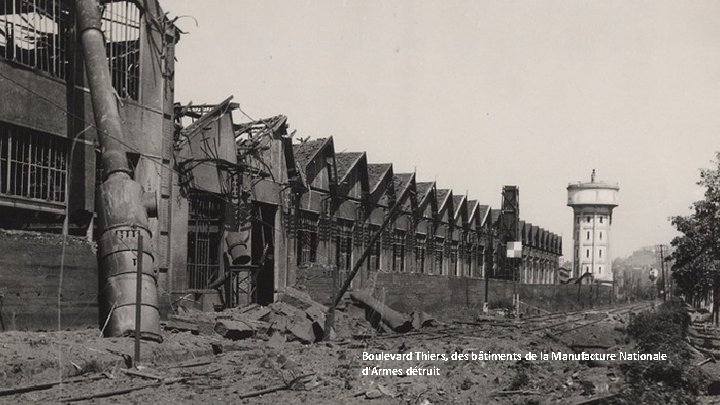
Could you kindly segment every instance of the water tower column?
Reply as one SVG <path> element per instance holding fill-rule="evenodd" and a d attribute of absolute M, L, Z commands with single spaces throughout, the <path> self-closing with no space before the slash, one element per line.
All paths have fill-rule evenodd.
<path fill-rule="evenodd" d="M 603 182 L 595 182 L 594 171 L 590 182 L 571 183 L 567 188 L 568 192 L 568 201 L 567 205 L 573 208 L 573 277 L 580 277 L 589 273 L 596 281 L 612 283 L 613 279 L 612 266 L 612 257 L 610 253 L 610 235 L 613 209 L 617 206 L 618 184 Z"/>

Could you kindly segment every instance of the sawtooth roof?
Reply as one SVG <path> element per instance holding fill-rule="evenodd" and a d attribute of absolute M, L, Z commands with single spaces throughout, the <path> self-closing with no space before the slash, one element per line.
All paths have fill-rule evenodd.
<path fill-rule="evenodd" d="M 379 164 L 368 164 L 368 178 L 370 190 L 374 191 L 377 186 L 382 179 L 385 174 L 393 165 L 389 163 L 381 163 Z"/>
<path fill-rule="evenodd" d="M 359 152 L 344 152 L 335 154 L 336 170 L 338 179 L 342 181 L 352 168 L 363 155 L 365 153 Z"/>
<path fill-rule="evenodd" d="M 328 142 L 329 138 L 316 138 L 318 139 L 309 140 L 302 143 L 293 145 L 293 152 L 295 160 L 299 166 L 304 170 L 310 162 L 318 152 L 322 149 L 324 145 Z"/>

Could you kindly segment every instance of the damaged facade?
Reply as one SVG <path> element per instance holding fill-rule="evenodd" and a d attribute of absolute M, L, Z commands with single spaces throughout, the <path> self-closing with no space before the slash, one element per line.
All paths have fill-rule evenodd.
<path fill-rule="evenodd" d="M 333 137 L 293 142 L 284 116 L 243 124 L 232 124 L 233 104 L 227 100 L 216 106 L 177 106 L 178 122 L 187 117 L 208 122 L 201 126 L 190 124 L 179 131 L 179 145 L 176 152 L 180 179 L 180 206 L 174 209 L 172 229 L 187 229 L 187 238 L 180 232 L 174 233 L 174 247 L 188 246 L 174 250 L 172 272 L 172 295 L 196 294 L 196 298 L 214 294 L 207 288 L 230 272 L 234 281 L 227 282 L 225 293 L 217 295 L 216 303 L 238 304 L 238 297 L 261 303 L 271 302 L 273 293 L 287 286 L 305 286 L 314 297 L 324 302 L 342 285 L 358 259 L 369 248 L 369 255 L 352 281 L 351 288 L 368 287 L 377 272 L 409 273 L 464 278 L 512 278 L 504 269 L 505 242 L 499 236 L 500 212 L 464 195 L 458 195 L 431 182 L 419 181 L 414 173 L 395 173 L 391 163 L 369 163 L 366 152 L 336 152 Z M 523 251 L 516 279 L 525 284 L 556 284 L 563 243 L 558 235 L 524 221 L 516 221 Z M 241 229 L 244 220 L 250 224 L 252 264 L 248 266 L 231 266 L 223 234 Z M 399 208 L 375 245 L 368 245 L 396 204 Z M 197 228 L 198 211 L 206 201 L 215 201 L 214 209 L 201 214 L 208 226 Z M 236 146 L 236 155 L 222 157 L 230 148 L 225 147 L 233 141 Z M 195 254 L 200 240 L 208 242 L 199 250 L 210 253 L 201 257 Z"/>
<path fill-rule="evenodd" d="M 96 187 L 101 183 L 100 146 L 79 32 L 75 24 L 77 15 L 74 2 L 65 0 L 5 0 L 0 3 L 0 88 L 4 96 L 0 111 L 0 229 L 61 233 L 65 227 L 69 234 L 94 239 L 97 235 Z M 154 260 L 152 267 L 160 286 L 165 285 L 168 267 L 170 199 L 173 164 L 174 49 L 179 33 L 155 0 L 101 1 L 100 29 L 104 35 L 108 68 L 120 115 L 124 136 L 119 142 L 124 145 L 132 177 L 156 198 L 157 215 L 149 221 Z M 56 300 L 60 257 L 54 257 L 55 266 L 35 266 L 36 258 L 44 254 L 42 243 L 29 241 L 21 251 L 28 252 L 23 261 L 32 272 L 32 280 L 2 274 L 3 286 L 7 291 L 4 306 L 5 316 L 21 319 L 24 315 L 23 302 L 30 296 L 37 300 Z M 66 269 L 80 280 L 86 280 L 85 292 L 75 294 L 76 284 L 63 285 L 63 296 L 71 309 L 73 300 L 89 301 L 78 312 L 64 314 L 70 319 L 97 325 L 97 304 L 90 306 L 89 302 L 98 300 L 98 270 L 93 250 L 89 248 L 78 254 L 77 265 Z M 1 272 L 13 272 L 15 252 L 3 252 Z"/>
<path fill-rule="evenodd" d="M 274 301 L 276 292 L 288 286 L 305 286 L 311 294 L 322 296 L 322 302 L 344 281 L 395 205 L 398 209 L 350 285 L 354 289 L 370 286 L 378 273 L 400 273 L 464 279 L 492 278 L 511 279 L 504 269 L 505 242 L 500 235 L 500 212 L 481 201 L 417 178 L 415 173 L 395 173 L 392 163 L 371 163 L 364 152 L 336 153 L 333 137 L 294 142 L 284 115 L 242 124 L 234 123 L 232 112 L 237 106 L 228 99 L 216 105 L 180 106 L 174 100 L 174 49 L 180 34 L 155 0 L 102 1 L 102 30 L 105 36 L 108 65 L 122 122 L 127 159 L 133 179 L 156 198 L 157 214 L 148 222 L 153 265 L 161 306 L 169 307 L 180 300 L 193 301 L 205 309 L 214 305 L 233 306 L 251 301 L 265 304 Z M 96 188 L 103 178 L 97 133 L 72 1 L 56 0 L 1 1 L 0 7 L 0 86 L 6 99 L 0 107 L 0 229 L 38 231 L 40 236 L 63 233 L 92 240 L 97 237 Z M 26 316 L 22 304 L 30 297 L 56 302 L 58 256 L 44 257 L 42 266 L 32 260 L 51 250 L 43 248 L 48 239 L 23 241 L 14 240 L 6 246 L 30 252 L 21 259 L 31 271 L 23 278 L 11 270 L 17 267 L 14 250 L 0 253 L 0 297 L 5 296 L 0 313 L 21 319 Z M 562 241 L 558 235 L 518 219 L 523 251 L 517 279 L 524 284 L 555 284 Z M 72 273 L 79 280 L 62 293 L 69 309 L 81 301 L 83 307 L 66 314 L 84 325 L 97 324 L 97 266 L 92 245 L 74 251 Z M 236 255 L 247 255 L 250 262 L 237 261 Z"/>

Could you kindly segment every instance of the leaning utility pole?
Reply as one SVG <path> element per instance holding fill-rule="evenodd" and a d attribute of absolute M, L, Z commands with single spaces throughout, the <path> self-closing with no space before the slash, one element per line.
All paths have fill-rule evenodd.
<path fill-rule="evenodd" d="M 344 282 L 341 288 L 336 292 L 332 306 L 335 307 L 339 304 L 343 296 L 351 284 L 354 278 L 364 262 L 371 252 L 372 248 L 382 235 L 384 231 L 394 218 L 396 214 L 400 209 L 402 205 L 401 202 L 402 198 L 399 198 L 394 204 L 378 231 L 373 235 L 363 253 L 354 265 L 352 270 Z"/>
<path fill-rule="evenodd" d="M 152 236 L 148 223 L 148 214 L 157 211 L 156 195 L 143 190 L 142 186 L 131 178 L 131 171 L 127 162 L 124 134 L 109 69 L 104 35 L 101 26 L 100 6 L 97 0 L 75 0 L 77 28 L 80 37 L 100 149 L 103 169 L 103 182 L 97 191 L 96 208 L 100 230 L 98 249 L 100 326 L 107 320 L 107 326 L 104 330 L 104 336 L 129 336 L 134 335 L 136 302 L 134 292 L 138 283 L 137 266 L 141 260 L 145 263 L 142 278 L 141 332 L 143 337 L 160 340 L 159 318 L 156 276 L 154 270 L 151 242 Z M 147 241 L 141 253 L 135 251 L 141 236 Z M 140 261 L 139 254 L 143 255 Z"/>

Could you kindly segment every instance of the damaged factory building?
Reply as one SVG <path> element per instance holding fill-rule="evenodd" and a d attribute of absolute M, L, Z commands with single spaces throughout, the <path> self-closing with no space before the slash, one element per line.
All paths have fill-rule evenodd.
<path fill-rule="evenodd" d="M 265 304 L 272 302 L 274 294 L 286 287 L 304 287 L 316 301 L 329 304 L 351 274 L 354 264 L 367 252 L 356 276 L 351 279 L 350 289 L 386 288 L 388 304 L 392 294 L 397 295 L 396 307 L 419 307 L 427 311 L 446 304 L 458 288 L 469 283 L 481 290 L 485 274 L 494 279 L 493 288 L 501 288 L 512 283 L 513 275 L 504 264 L 507 240 L 523 240 L 522 260 L 516 277 L 525 284 L 555 284 L 562 239 L 554 234 L 517 218 L 518 209 L 497 210 L 430 182 L 417 181 L 415 173 L 395 173 L 391 163 L 369 163 L 366 152 L 336 152 L 332 137 L 293 142 L 284 116 L 233 125 L 232 112 L 236 107 L 229 99 L 218 105 L 177 106 L 178 122 L 188 118 L 193 122 L 179 130 L 176 156 L 179 180 L 177 205 L 173 207 L 173 294 L 193 292 L 196 301 L 202 293 L 205 310 L 214 305 L 233 306 L 254 302 Z M 504 196 L 517 202 L 518 188 L 505 186 Z M 503 239 L 504 222 L 514 223 L 512 238 Z M 479 291 L 468 304 L 482 305 L 484 291 Z M 399 287 L 415 283 L 425 286 L 411 291 Z M 248 256 L 248 264 L 234 264 L 243 253 Z M 219 286 L 218 281 L 225 283 L 218 293 L 207 288 Z"/>
<path fill-rule="evenodd" d="M 231 97 L 218 104 L 177 104 L 174 95 L 174 50 L 182 35 L 155 0 L 103 1 L 96 17 L 82 9 L 95 1 L 28 0 L 0 2 L 0 88 L 5 97 L 0 106 L 0 322 L 1 329 L 46 329 L 57 321 L 54 309 L 60 298 L 63 328 L 109 325 L 110 335 L 125 333 L 133 319 L 137 251 L 142 251 L 143 319 L 151 324 L 180 305 L 208 311 L 254 303 L 267 306 L 288 286 L 303 289 L 318 302 L 330 305 L 346 283 L 351 290 L 370 289 L 396 310 L 448 311 L 481 308 L 488 299 L 510 298 L 516 289 L 528 307 L 542 307 L 561 294 L 558 273 L 562 244 L 561 236 L 520 219 L 518 187 L 504 186 L 498 208 L 416 177 L 416 173 L 395 173 L 392 163 L 369 163 L 367 153 L 336 153 L 333 137 L 301 140 L 289 131 L 285 115 L 239 124 L 232 117 L 237 108 Z M 522 241 L 517 261 L 507 260 L 507 242 Z M 149 337 L 159 332 L 152 324 L 142 328 Z"/>

